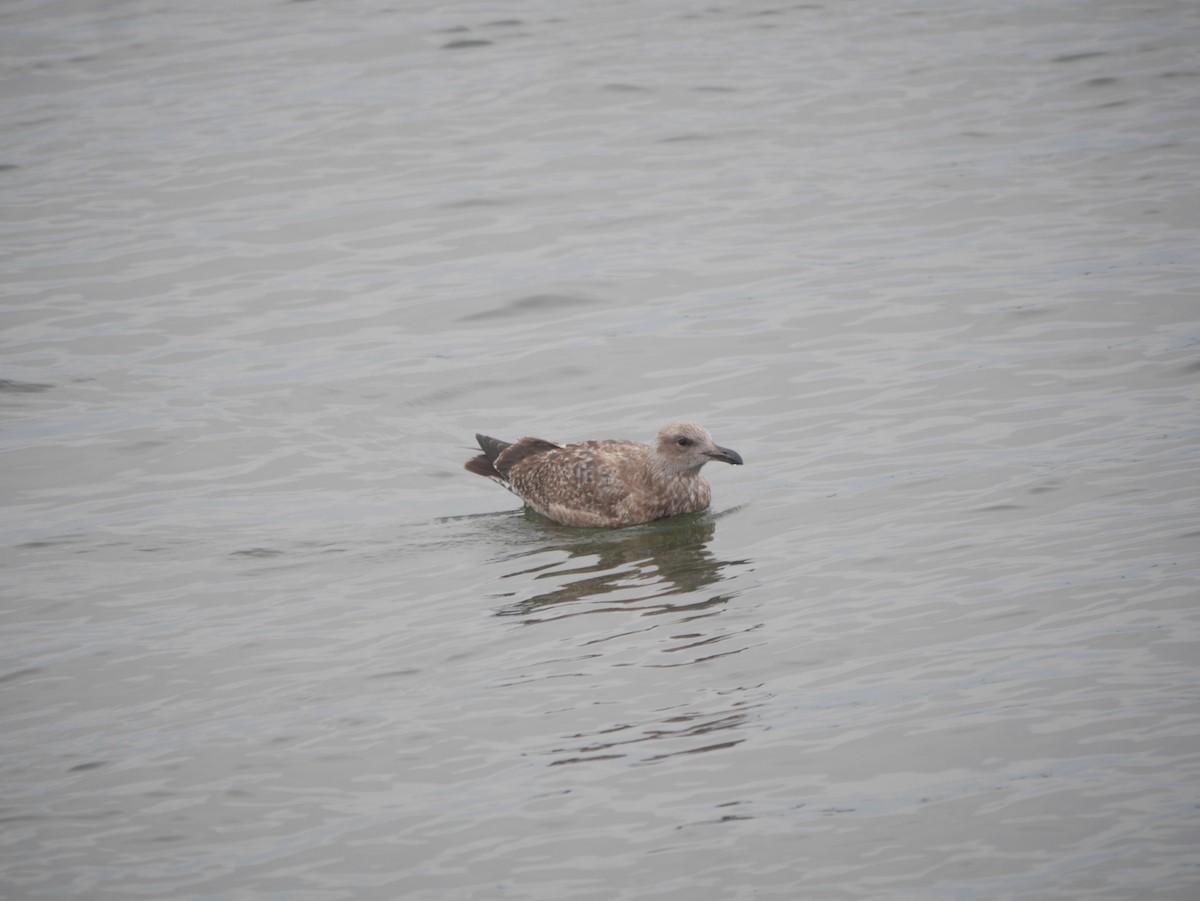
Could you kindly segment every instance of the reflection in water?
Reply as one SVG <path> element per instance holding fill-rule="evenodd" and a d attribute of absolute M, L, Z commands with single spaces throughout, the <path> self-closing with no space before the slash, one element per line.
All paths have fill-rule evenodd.
<path fill-rule="evenodd" d="M 5 378 L 0 378 L 0 396 L 9 395 L 16 395 L 38 393 L 50 390 L 54 386 L 49 384 L 17 381 Z"/>
<path fill-rule="evenodd" d="M 553 581 L 554 586 L 501 609 L 497 615 L 526 617 L 530 622 L 613 609 L 613 603 L 625 608 L 635 604 L 644 613 L 663 613 L 671 611 L 702 610 L 722 605 L 730 599 L 728 595 L 680 598 L 676 603 L 665 600 L 676 596 L 691 595 L 720 580 L 726 567 L 745 565 L 747 560 L 719 560 L 707 549 L 717 525 L 712 514 L 688 515 L 621 530 L 586 530 L 564 527 L 527 510 L 526 519 L 535 520 L 548 540 L 535 549 L 522 551 L 517 559 L 553 554 L 555 561 L 524 567 L 508 574 L 504 577 Z M 604 597 L 609 605 L 591 605 L 586 609 L 563 606 Z"/>
<path fill-rule="evenodd" d="M 748 722 L 751 710 L 762 703 L 739 700 L 720 712 L 691 711 L 637 725 L 621 724 L 605 728 L 590 734 L 577 734 L 567 737 L 583 743 L 554 748 L 550 753 L 556 756 L 549 765 L 553 766 L 627 757 L 638 743 L 654 742 L 654 751 L 639 758 L 638 763 L 655 763 L 671 757 L 727 749 L 742 743 L 745 739 L 734 734 L 714 736 L 714 734 L 738 729 Z"/>
<path fill-rule="evenodd" d="M 528 511 L 489 522 L 489 535 L 508 549 L 502 562 L 512 567 L 500 576 L 503 585 L 516 584 L 497 616 L 518 618 L 523 625 L 545 624 L 584 614 L 610 616 L 552 632 L 545 658 L 523 660 L 495 688 L 528 690 L 530 685 L 569 678 L 588 680 L 590 704 L 555 713 L 563 727 L 555 740 L 542 751 L 554 766 L 625 758 L 637 764 L 650 764 L 680 756 L 729 749 L 744 741 L 755 720 L 753 710 L 764 703 L 763 686 L 756 682 L 715 685 L 677 695 L 679 680 L 664 669 L 701 664 L 741 653 L 756 644 L 751 636 L 762 624 L 737 614 L 729 602 L 738 594 L 731 581 L 750 561 L 719 559 L 710 549 L 719 517 L 709 513 L 679 517 L 621 530 L 585 530 L 563 527 Z M 729 586 L 719 593 L 711 589 L 718 581 Z"/>

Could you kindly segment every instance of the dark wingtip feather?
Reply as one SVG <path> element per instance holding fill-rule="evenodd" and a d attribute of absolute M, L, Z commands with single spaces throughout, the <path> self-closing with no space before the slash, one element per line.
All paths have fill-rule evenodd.
<path fill-rule="evenodd" d="M 542 439 L 523 437 L 513 444 L 504 446 L 504 452 L 493 460 L 494 465 L 505 479 L 512 469 L 524 460 L 549 451 L 561 449 L 558 445 Z"/>
<path fill-rule="evenodd" d="M 507 449 L 511 446 L 511 443 L 499 440 L 486 435 L 477 433 L 475 437 L 479 446 L 488 460 L 493 462 Z"/>
<path fill-rule="evenodd" d="M 464 468 L 471 472 L 498 480 L 503 484 L 507 484 L 508 475 L 512 468 L 527 458 L 552 450 L 560 449 L 558 445 L 541 439 L 524 437 L 513 443 L 503 441 L 481 434 L 476 434 L 476 439 L 483 453 L 464 464 Z"/>
<path fill-rule="evenodd" d="M 503 481 L 503 477 L 495 466 L 495 462 L 503 452 L 509 448 L 511 444 L 489 436 L 477 433 L 475 437 L 483 453 L 468 461 L 464 466 L 465 470 L 487 477 Z"/>

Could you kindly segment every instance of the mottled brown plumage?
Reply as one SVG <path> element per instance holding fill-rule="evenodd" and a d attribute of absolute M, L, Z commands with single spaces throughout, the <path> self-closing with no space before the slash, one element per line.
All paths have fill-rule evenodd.
<path fill-rule="evenodd" d="M 672 422 L 660 430 L 654 447 L 623 440 L 588 441 L 562 446 L 537 438 L 523 437 L 512 443 L 476 434 L 482 453 L 464 465 L 467 470 L 490 478 L 512 491 L 535 511 L 564 525 L 590 527 L 623 527 L 708 508 L 712 491 L 699 471 L 710 459 L 741 465 L 743 459 L 733 450 L 717 446 L 705 428 L 693 422 Z"/>

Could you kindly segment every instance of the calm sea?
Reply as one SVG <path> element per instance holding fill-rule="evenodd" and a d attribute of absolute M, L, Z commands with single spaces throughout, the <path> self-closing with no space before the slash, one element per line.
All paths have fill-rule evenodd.
<path fill-rule="evenodd" d="M 543 2 L 18 0 L 0 12 L 0 898 L 658 901 L 709 899 L 1052 899 L 1194 901 L 1200 881 L 1200 5 L 1182 1 Z M 522 512 L 513 496 L 462 470 L 474 435 L 646 439 L 675 417 L 699 419 L 747 465 L 710 467 L 711 512 L 622 531 L 569 530 Z"/>

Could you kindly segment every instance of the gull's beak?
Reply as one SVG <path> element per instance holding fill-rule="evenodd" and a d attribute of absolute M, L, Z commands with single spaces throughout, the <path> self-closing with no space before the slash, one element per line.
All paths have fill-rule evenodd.
<path fill-rule="evenodd" d="M 705 452 L 705 456 L 711 459 L 720 461 L 736 465 L 743 465 L 743 458 L 735 451 L 731 449 L 716 446 L 713 450 Z"/>

